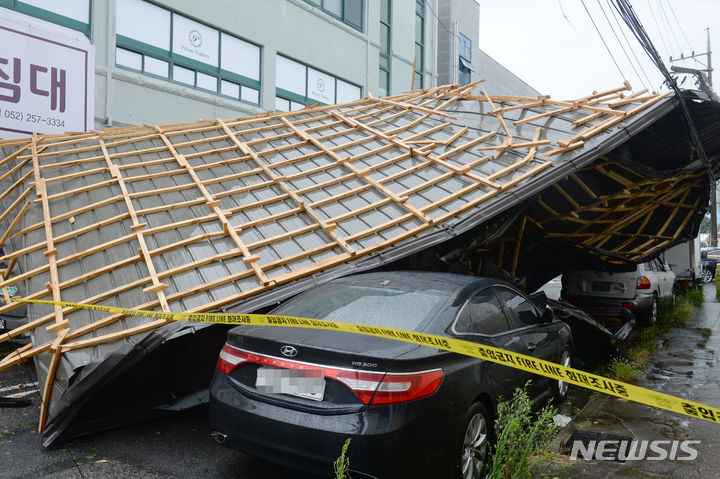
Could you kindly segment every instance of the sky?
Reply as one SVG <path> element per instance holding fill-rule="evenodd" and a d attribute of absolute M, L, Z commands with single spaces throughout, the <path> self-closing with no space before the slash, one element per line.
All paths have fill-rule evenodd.
<path fill-rule="evenodd" d="M 550 95 L 555 99 L 573 99 L 588 95 L 594 90 L 600 91 L 619 87 L 627 78 L 635 92 L 647 87 L 650 91 L 666 91 L 660 73 L 611 5 L 611 0 L 476 0 L 480 7 L 480 22 L 479 47 L 542 94 Z M 680 54 L 703 53 L 707 51 L 706 27 L 710 27 L 711 48 L 718 52 L 712 59 L 714 65 L 720 65 L 720 0 L 629 0 L 667 67 L 675 65 L 701 69 L 706 67 L 692 60 L 670 64 L 669 57 L 678 58 Z M 715 68 L 715 92 L 720 91 L 720 69 Z M 694 82 L 688 78 L 681 88 L 694 88 Z M 616 67 L 610 54 L 603 44 L 601 34 L 621 71 Z M 706 65 L 707 56 L 697 59 Z M 594 20 L 600 34 L 595 29 L 590 17 Z"/>

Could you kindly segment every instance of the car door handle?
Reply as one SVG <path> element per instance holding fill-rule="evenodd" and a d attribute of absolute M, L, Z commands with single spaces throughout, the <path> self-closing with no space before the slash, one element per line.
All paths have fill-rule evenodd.
<path fill-rule="evenodd" d="M 527 347 L 528 351 L 532 353 L 536 351 L 537 345 L 533 343 L 529 343 Z"/>

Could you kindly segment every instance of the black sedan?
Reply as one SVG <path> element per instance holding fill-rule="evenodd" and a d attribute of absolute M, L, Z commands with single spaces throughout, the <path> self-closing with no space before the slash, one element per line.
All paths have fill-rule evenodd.
<path fill-rule="evenodd" d="M 230 330 L 210 388 L 211 429 L 217 442 L 273 461 L 328 476 L 346 438 L 353 438 L 349 449 L 351 470 L 379 478 L 430 477 L 479 478 L 487 457 L 498 396 L 510 397 L 514 389 L 533 379 L 529 391 L 536 405 L 568 393 L 565 383 L 458 354 L 404 342 L 347 333 L 295 328 L 237 327 Z M 572 345 L 569 327 L 554 318 L 551 309 L 538 307 L 510 285 L 495 279 L 427 272 L 382 272 L 337 279 L 302 294 L 275 309 L 273 314 L 340 321 L 418 331 L 466 339 L 569 365 Z"/>

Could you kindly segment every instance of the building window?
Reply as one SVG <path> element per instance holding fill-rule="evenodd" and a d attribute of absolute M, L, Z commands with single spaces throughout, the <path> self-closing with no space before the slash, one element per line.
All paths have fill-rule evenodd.
<path fill-rule="evenodd" d="M 304 0 L 311 4 L 320 8 L 325 12 L 358 30 L 363 31 L 363 26 L 364 0 Z"/>
<path fill-rule="evenodd" d="M 415 62 L 414 87 L 416 89 L 423 89 L 424 54 L 424 22 L 425 24 L 424 15 L 425 0 L 416 0 L 415 29 Z"/>
<path fill-rule="evenodd" d="M 355 85 L 281 55 L 276 56 L 276 102 L 275 109 L 279 111 L 294 111 L 303 108 L 308 105 L 317 103 L 324 104 L 347 103 L 361 98 L 361 88 Z"/>
<path fill-rule="evenodd" d="M 0 6 L 50 22 L 82 32 L 89 37 L 90 33 L 91 0 L 0 0 Z"/>
<path fill-rule="evenodd" d="M 380 31 L 379 71 L 379 96 L 383 97 L 391 95 L 390 84 L 391 47 L 391 23 L 392 7 L 391 0 L 381 0 Z"/>
<path fill-rule="evenodd" d="M 470 39 L 459 33 L 458 38 L 459 62 L 458 61 L 459 69 L 458 81 L 460 85 L 466 85 L 471 82 L 472 62 L 471 56 L 472 44 Z"/>
<path fill-rule="evenodd" d="M 259 106 L 260 72 L 260 47 L 256 45 L 181 15 L 175 12 L 141 0 L 118 0 L 116 16 L 116 65 L 148 75 L 172 81 L 190 87 Z"/>

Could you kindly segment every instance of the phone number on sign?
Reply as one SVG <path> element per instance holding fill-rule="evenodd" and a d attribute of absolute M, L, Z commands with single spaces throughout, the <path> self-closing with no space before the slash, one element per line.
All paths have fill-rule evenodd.
<path fill-rule="evenodd" d="M 65 126 L 65 120 L 51 117 L 47 117 L 40 115 L 32 114 L 6 109 L 0 109 L 0 117 L 21 122 L 32 123 L 43 123 L 48 126 L 63 127 Z"/>

